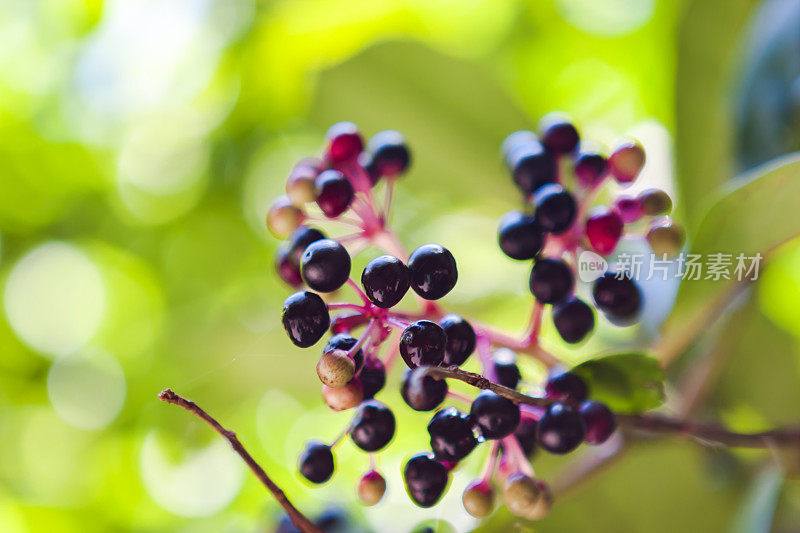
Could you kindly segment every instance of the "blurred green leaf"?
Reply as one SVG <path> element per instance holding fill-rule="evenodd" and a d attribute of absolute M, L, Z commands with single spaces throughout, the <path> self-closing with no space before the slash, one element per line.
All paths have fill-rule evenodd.
<path fill-rule="evenodd" d="M 587 361 L 575 367 L 571 371 L 580 376 L 586 381 L 592 398 L 605 403 L 612 409 L 619 412 L 634 413 L 656 408 L 664 402 L 664 373 L 656 359 L 641 353 L 627 353 L 607 356 Z"/>
<path fill-rule="evenodd" d="M 734 521 L 731 533 L 745 533 L 770 530 L 775 509 L 784 479 L 784 473 L 782 469 L 772 464 L 767 464 L 759 473 L 746 496 L 742 506 Z"/>

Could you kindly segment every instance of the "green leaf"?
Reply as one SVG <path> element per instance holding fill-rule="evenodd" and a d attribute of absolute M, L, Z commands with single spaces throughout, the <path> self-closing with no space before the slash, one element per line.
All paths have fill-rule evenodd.
<path fill-rule="evenodd" d="M 614 411 L 628 413 L 636 413 L 659 407 L 664 401 L 664 372 L 655 358 L 639 353 L 626 353 L 606 356 L 587 361 L 575 367 L 571 371 L 583 378 L 587 382 L 591 398 L 605 403 Z"/>

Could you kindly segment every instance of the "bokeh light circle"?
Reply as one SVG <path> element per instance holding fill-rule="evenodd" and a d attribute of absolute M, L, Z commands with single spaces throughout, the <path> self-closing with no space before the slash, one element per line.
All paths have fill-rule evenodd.
<path fill-rule="evenodd" d="M 593 0 L 556 0 L 556 7 L 563 18 L 573 26 L 589 34 L 611 37 L 625 35 L 637 30 L 653 18 L 656 4 L 655 0 L 607 0 L 600 2 Z"/>
<path fill-rule="evenodd" d="M 18 337 L 33 349 L 47 356 L 59 356 L 73 352 L 86 344 L 96 332 L 102 321 L 105 309 L 106 293 L 99 269 L 86 255 L 76 247 L 64 242 L 53 241 L 42 244 L 27 254 L 15 264 L 7 279 L 4 295 L 4 305 L 10 325 Z"/>

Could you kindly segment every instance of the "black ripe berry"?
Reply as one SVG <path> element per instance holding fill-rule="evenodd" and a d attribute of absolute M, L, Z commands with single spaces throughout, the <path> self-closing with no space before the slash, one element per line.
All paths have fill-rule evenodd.
<path fill-rule="evenodd" d="M 497 383 L 509 388 L 516 389 L 521 378 L 520 370 L 518 368 L 516 355 L 512 350 L 505 348 L 500 348 L 493 353 L 493 365 Z"/>
<path fill-rule="evenodd" d="M 359 375 L 359 378 L 362 383 L 363 389 L 363 395 L 365 399 L 373 398 L 385 386 L 386 380 L 386 371 L 384 366 L 380 359 L 371 357 L 366 362 Z"/>
<path fill-rule="evenodd" d="M 314 242 L 326 238 L 325 234 L 317 228 L 310 227 L 301 225 L 292 233 L 288 240 L 292 258 L 299 265 L 302 256 L 308 246 Z"/>
<path fill-rule="evenodd" d="M 376 400 L 368 400 L 360 404 L 350 434 L 351 438 L 358 447 L 367 452 L 375 452 L 386 446 L 394 435 L 396 425 L 394 415 L 386 405 Z"/>
<path fill-rule="evenodd" d="M 301 259 L 301 272 L 304 280 L 311 289 L 321 292 L 332 292 L 340 288 L 347 280 L 350 274 L 351 260 L 347 250 L 339 242 L 329 239 L 323 239 L 314 242 L 307 247 Z"/>
<path fill-rule="evenodd" d="M 326 138 L 328 142 L 327 155 L 328 159 L 334 163 L 339 163 L 347 161 L 357 157 L 363 148 L 363 140 L 356 124 L 349 122 L 340 122 L 331 126 L 326 133 Z"/>
<path fill-rule="evenodd" d="M 509 156 L 509 165 L 512 171 L 514 181 L 525 194 L 532 194 L 540 187 L 546 184 L 555 182 L 557 171 L 555 160 L 538 141 L 531 141 L 513 150 Z"/>
<path fill-rule="evenodd" d="M 455 365 L 459 366 L 464 363 L 474 350 L 476 345 L 476 335 L 474 330 L 470 324 L 460 316 L 454 314 L 450 314 L 440 319 L 439 324 L 444 330 L 447 339 L 443 364 L 448 365 Z"/>
<path fill-rule="evenodd" d="M 439 380 L 422 372 L 409 370 L 405 374 L 401 390 L 401 394 L 406 404 L 416 411 L 431 411 L 440 405 L 444 400 L 448 391 L 447 381 L 443 379 Z"/>
<path fill-rule="evenodd" d="M 549 406 L 538 422 L 538 442 L 541 448 L 555 454 L 565 454 L 573 450 L 583 441 L 585 433 L 585 426 L 581 415 L 569 405 L 561 403 L 554 403 Z"/>
<path fill-rule="evenodd" d="M 580 415 L 582 416 L 586 429 L 585 441 L 589 444 L 596 445 L 601 444 L 607 440 L 613 433 L 617 426 L 616 418 L 613 412 L 604 404 L 593 401 L 588 401 L 581 404 L 580 409 Z"/>
<path fill-rule="evenodd" d="M 480 393 L 473 402 L 470 409 L 470 416 L 480 429 L 484 439 L 499 439 L 509 435 L 515 431 L 520 421 L 520 413 L 519 406 L 509 399 L 487 390 Z"/>
<path fill-rule="evenodd" d="M 635 317 L 641 306 L 642 299 L 641 294 L 635 282 L 626 274 L 618 274 L 607 272 L 595 281 L 593 289 L 593 298 L 597 306 L 612 320 L 628 321 Z"/>
<path fill-rule="evenodd" d="M 477 446 L 478 442 L 473 430 L 473 423 L 467 414 L 459 411 L 453 407 L 447 407 L 433 416 L 427 427 L 430 437 L 431 448 L 436 458 L 441 461 L 452 462 L 457 462 L 464 458 Z"/>
<path fill-rule="evenodd" d="M 278 274 L 281 279 L 290 286 L 294 288 L 299 288 L 303 283 L 298 263 L 292 256 L 290 247 L 287 243 L 283 243 L 276 249 L 275 260 L 275 267 Z"/>
<path fill-rule="evenodd" d="M 399 342 L 400 354 L 408 366 L 413 369 L 419 366 L 437 366 L 443 362 L 447 338 L 445 332 L 438 324 L 429 320 L 419 320 L 409 325 L 403 332 Z"/>
<path fill-rule="evenodd" d="M 541 250 L 544 240 L 544 235 L 533 216 L 526 215 L 518 211 L 510 211 L 501 218 L 498 228 L 498 243 L 501 249 L 508 257 L 518 260 L 526 260 L 534 258 Z"/>
<path fill-rule="evenodd" d="M 442 496 L 449 481 L 449 472 L 443 464 L 435 460 L 431 453 L 423 453 L 414 456 L 407 462 L 404 468 L 403 475 L 407 491 L 412 500 L 420 507 L 431 507 L 437 503 Z"/>
<path fill-rule="evenodd" d="M 562 338 L 569 343 L 576 343 L 581 341 L 593 329 L 595 321 L 594 314 L 590 306 L 578 298 L 573 297 L 562 303 L 555 306 L 553 312 L 553 321 L 556 328 Z"/>
<path fill-rule="evenodd" d="M 348 209 L 354 197 L 354 190 L 351 183 L 344 174 L 336 170 L 331 169 L 321 172 L 316 178 L 314 184 L 317 204 L 326 216 L 332 218 L 336 218 Z"/>
<path fill-rule="evenodd" d="M 543 258 L 536 261 L 532 269 L 529 282 L 530 291 L 539 302 L 546 304 L 553 304 L 558 303 L 566 299 L 571 293 L 573 289 L 574 281 L 572 270 L 563 260 L 550 258 Z"/>
<path fill-rule="evenodd" d="M 327 352 L 335 350 L 339 350 L 348 351 L 356 345 L 357 339 L 347 334 L 339 333 L 331 337 L 322 352 Z M 353 356 L 353 360 L 355 364 L 355 373 L 361 370 L 364 360 L 364 356 L 363 352 L 360 348 Z"/>
<path fill-rule="evenodd" d="M 592 188 L 600 184 L 607 174 L 608 166 L 607 158 L 601 154 L 593 152 L 586 152 L 580 154 L 575 162 L 574 171 L 578 181 L 582 185 L 587 188 Z"/>
<path fill-rule="evenodd" d="M 531 418 L 524 417 L 521 420 L 519 425 L 514 433 L 525 455 L 529 457 L 536 451 L 537 426 L 537 422 Z"/>
<path fill-rule="evenodd" d="M 410 277 L 408 269 L 402 261 L 392 255 L 382 255 L 370 261 L 364 269 L 361 278 L 361 282 L 367 296 L 374 305 L 386 309 L 391 308 L 401 300 L 408 290 L 410 285 Z"/>
<path fill-rule="evenodd" d="M 377 133 L 371 138 L 368 144 L 368 149 L 371 154 L 370 166 L 373 171 L 379 176 L 390 178 L 398 176 L 406 171 L 410 163 L 411 158 L 409 150 L 404 137 L 401 133 L 393 130 L 386 130 Z"/>
<path fill-rule="evenodd" d="M 334 469 L 334 458 L 330 446 L 324 444 L 316 441 L 312 441 L 307 443 L 299 457 L 298 463 L 301 475 L 313 483 L 320 484 L 329 480 L 333 473 Z"/>
<path fill-rule="evenodd" d="M 573 124 L 562 117 L 555 115 L 550 115 L 543 118 L 540 124 L 541 138 L 541 142 L 550 153 L 557 154 L 564 154 L 572 152 L 576 149 L 580 139 L 579 133 Z"/>
<path fill-rule="evenodd" d="M 511 167 L 512 156 L 516 150 L 528 144 L 538 142 L 538 137 L 534 132 L 527 130 L 520 130 L 512 133 L 507 136 L 502 143 L 501 148 L 501 152 L 504 160 L 509 167 Z"/>
<path fill-rule="evenodd" d="M 576 374 L 566 371 L 555 370 L 549 377 L 545 385 L 545 393 L 547 398 L 567 402 L 578 403 L 582 402 L 587 398 L 588 392 L 587 386 L 584 380 Z"/>
<path fill-rule="evenodd" d="M 427 300 L 437 300 L 450 292 L 457 282 L 458 274 L 455 259 L 449 250 L 437 244 L 425 244 L 413 251 L 408 260 L 408 265 L 411 275 L 411 286 L 418 295 Z"/>
<path fill-rule="evenodd" d="M 300 291 L 289 296 L 284 303 L 282 314 L 282 324 L 294 344 L 300 347 L 310 347 L 322 338 L 331 322 L 327 306 L 319 295 L 306 291 Z"/>
<path fill-rule="evenodd" d="M 577 213 L 577 204 L 572 194 L 565 190 L 559 184 L 548 184 L 538 189 L 534 195 L 533 201 L 536 209 L 535 216 L 538 224 L 542 230 L 549 233 L 558 234 L 562 233 L 568 229 L 574 221 Z"/>

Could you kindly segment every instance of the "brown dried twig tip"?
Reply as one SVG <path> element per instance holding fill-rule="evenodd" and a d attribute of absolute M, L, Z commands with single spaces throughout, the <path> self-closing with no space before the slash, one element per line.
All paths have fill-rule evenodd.
<path fill-rule="evenodd" d="M 226 429 L 217 421 L 194 402 L 183 397 L 168 388 L 162 391 L 158 396 L 160 400 L 179 406 L 193 413 L 207 423 L 227 440 L 236 453 L 241 457 L 251 470 L 284 509 L 295 527 L 304 533 L 322 533 L 322 531 L 291 503 L 284 493 L 271 479 L 263 469 L 246 450 L 236 436 L 234 432 Z"/>

